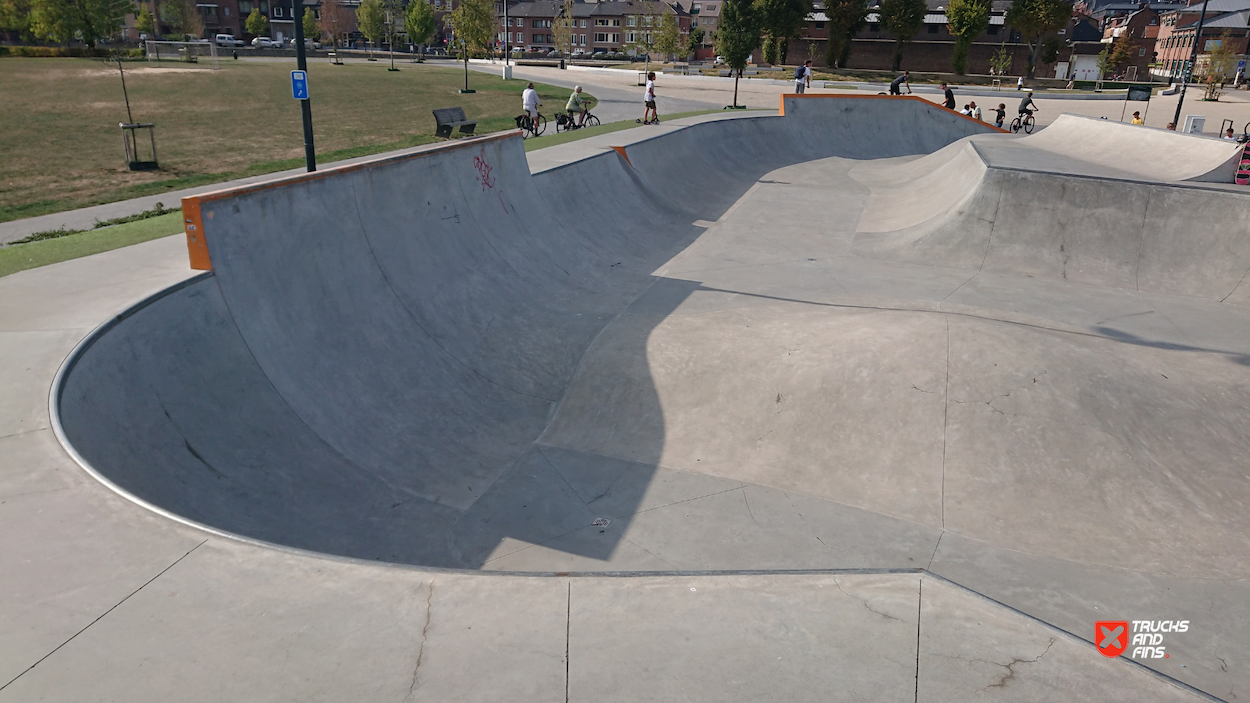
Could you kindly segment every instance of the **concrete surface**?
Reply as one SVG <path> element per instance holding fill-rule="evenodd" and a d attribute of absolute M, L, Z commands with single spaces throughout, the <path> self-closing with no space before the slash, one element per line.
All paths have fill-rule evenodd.
<path fill-rule="evenodd" d="M 886 241 L 900 227 L 922 228 L 951 214 L 923 199 L 978 192 L 994 169 L 965 148 L 991 139 L 1029 147 L 920 101 L 790 99 L 784 114 L 703 118 L 563 145 L 528 163 L 516 138 L 494 139 L 225 196 L 204 204 L 213 274 L 195 278 L 178 237 L 0 278 L 0 351 L 8 394 L 0 407 L 0 559 L 20 567 L 0 574 L 0 700 L 587 699 L 1234 700 L 1247 689 L 1246 526 L 1250 307 L 1214 268 L 1219 259 L 1161 229 L 1139 241 L 1145 286 L 1124 286 L 1114 266 L 1077 281 L 1031 263 L 1052 246 L 1041 217 L 1016 226 L 997 267 L 943 266 Z M 1096 619 L 1190 619 L 1189 633 L 1168 636 L 1169 659 L 1104 659 L 1090 643 Z M 1184 192 L 1211 199 L 1207 210 L 1168 200 L 1178 217 L 1245 209 L 1236 195 L 1162 171 L 1138 181 L 1052 173 L 1125 193 L 1109 210 Z M 935 216 L 859 231 L 891 173 L 936 152 L 966 160 L 894 199 Z M 1058 215 L 1085 226 L 1083 261 L 1117 261 L 1097 240 L 1116 217 L 1080 218 L 1081 200 L 1053 199 Z M 1240 221 L 1212 215 L 1202 231 L 1235 270 L 1247 231 Z M 79 470 L 52 437 L 49 389 L 69 448 L 132 502 Z M 958 226 L 927 232 L 931 248 L 969 258 Z M 82 346 L 57 389 L 52 376 L 77 342 L 104 320 L 112 321 Z M 1014 222 L 1031 204 L 1020 190 L 995 217 Z"/>

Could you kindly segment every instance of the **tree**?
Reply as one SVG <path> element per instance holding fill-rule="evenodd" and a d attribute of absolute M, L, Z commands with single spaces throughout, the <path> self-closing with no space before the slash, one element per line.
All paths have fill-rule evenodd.
<path fill-rule="evenodd" d="M 659 16 L 659 26 L 654 35 L 653 45 L 656 50 L 667 58 L 679 53 L 681 46 L 680 29 L 676 15 L 671 13 L 664 13 Z"/>
<path fill-rule="evenodd" d="M 660 25 L 658 10 L 659 4 L 654 0 L 643 0 L 640 4 L 641 13 L 628 17 L 626 22 L 634 22 L 634 41 L 627 43 L 627 48 L 646 57 L 643 71 L 649 71 L 649 63 L 651 55 L 656 51 L 655 41 L 657 37 L 655 31 Z"/>
<path fill-rule="evenodd" d="M 868 4 L 866 0 L 827 0 L 825 12 L 828 18 L 827 26 L 827 47 L 826 62 L 829 67 L 845 67 L 850 51 L 854 35 L 864 26 L 868 12 Z"/>
<path fill-rule="evenodd" d="M 564 0 L 563 4 L 558 15 L 553 20 L 552 25 L 553 43 L 556 49 L 567 55 L 571 54 L 572 48 L 573 26 L 575 20 L 573 16 L 574 5 L 573 0 Z"/>
<path fill-rule="evenodd" d="M 1013 58 L 1008 51 L 1004 41 L 996 52 L 990 57 L 990 65 L 994 70 L 997 75 L 1004 75 L 1012 66 Z"/>
<path fill-rule="evenodd" d="M 15 33 L 21 36 L 29 35 L 31 23 L 31 0 L 0 0 L 0 31 L 6 31 Z"/>
<path fill-rule="evenodd" d="M 465 91 L 469 91 L 468 82 L 468 65 L 471 52 L 487 52 L 495 32 L 496 24 L 493 0 L 460 0 L 460 4 L 447 17 L 462 48 L 464 62 L 465 82 Z"/>
<path fill-rule="evenodd" d="M 341 4 L 338 0 L 323 0 L 321 7 L 320 27 L 324 34 L 329 36 L 333 46 L 337 49 L 339 40 L 351 31 L 350 18 L 348 11 Z M 412 5 L 423 5 L 426 3 L 413 1 Z"/>
<path fill-rule="evenodd" d="M 405 28 L 411 42 L 420 46 L 421 57 L 423 61 L 424 47 L 431 39 L 436 28 L 436 24 L 433 9 L 427 0 L 411 0 L 405 14 Z M 326 13 L 323 4 L 323 18 Z M 326 0 L 331 3 L 336 0 Z"/>
<path fill-rule="evenodd" d="M 125 15 L 134 10 L 130 0 L 31 0 L 30 28 L 37 37 L 63 43 L 79 38 L 93 51 L 98 41 L 112 37 L 124 26 Z"/>
<path fill-rule="evenodd" d="M 304 35 L 306 39 L 313 41 L 318 41 L 321 34 L 313 8 L 306 8 L 302 19 Z"/>
<path fill-rule="evenodd" d="M 1108 61 L 1110 67 L 1113 73 L 1118 73 L 1132 58 L 1135 48 L 1126 28 L 1115 41 L 1111 46 Z"/>
<path fill-rule="evenodd" d="M 751 0 L 725 0 L 722 6 L 720 25 L 716 33 L 716 46 L 718 53 L 724 57 L 726 62 L 735 73 L 735 82 L 733 106 L 737 108 L 738 82 L 752 52 L 760 44 L 760 31 Z"/>
<path fill-rule="evenodd" d="M 374 46 L 383 35 L 385 27 L 385 8 L 380 0 L 362 0 L 356 11 L 356 19 L 359 30 L 369 43 L 370 47 L 369 60 L 374 60 L 373 53 Z"/>
<path fill-rule="evenodd" d="M 267 17 L 259 12 L 259 8 L 254 8 L 248 16 L 245 23 L 245 28 L 247 32 L 255 36 L 269 36 L 269 21 Z"/>
<path fill-rule="evenodd" d="M 1005 19 L 1006 23 L 1019 32 L 1026 38 L 1029 48 L 1026 76 L 1030 79 L 1034 77 L 1035 70 L 1045 37 L 1056 32 L 1067 24 L 1073 13 L 1073 4 L 1065 0 L 1015 0 L 1008 10 Z"/>
<path fill-rule="evenodd" d="M 1052 64 L 1058 60 L 1059 54 L 1064 45 L 1057 36 L 1052 36 L 1043 41 L 1043 48 L 1041 54 L 1041 59 L 1043 63 Z"/>
<path fill-rule="evenodd" d="M 136 30 L 153 38 L 155 26 L 153 15 L 149 11 L 146 6 L 141 6 L 138 13 L 136 14 L 135 25 Z"/>
<path fill-rule="evenodd" d="M 181 34 L 187 37 L 199 37 L 203 35 L 204 29 L 202 17 L 197 10 L 193 0 L 163 0 L 159 5 L 159 11 L 156 15 L 159 21 L 175 34 Z"/>
<path fill-rule="evenodd" d="M 813 8 L 810 0 L 754 0 L 754 10 L 760 30 L 764 37 L 764 60 L 768 63 L 779 64 L 785 62 L 788 40 L 798 36 Z"/>
<path fill-rule="evenodd" d="M 1235 74 L 1235 65 L 1236 55 L 1233 49 L 1234 41 L 1230 30 L 1226 30 L 1218 41 L 1217 45 L 1213 46 L 1207 53 L 1207 60 L 1200 71 L 1200 75 L 1212 83 L 1227 83 Z"/>
<path fill-rule="evenodd" d="M 991 10 L 989 0 L 948 0 L 946 11 L 949 32 L 955 39 L 952 57 L 952 67 L 956 74 L 966 74 L 969 51 L 974 39 L 984 31 L 988 25 Z"/>
<path fill-rule="evenodd" d="M 896 38 L 892 64 L 892 70 L 896 72 L 900 69 L 904 44 L 910 42 L 922 27 L 927 8 L 925 0 L 881 0 L 879 9 L 882 27 Z"/>
<path fill-rule="evenodd" d="M 694 26 L 687 35 L 687 40 L 685 48 L 687 56 L 695 54 L 701 48 L 706 35 L 703 29 Z"/>

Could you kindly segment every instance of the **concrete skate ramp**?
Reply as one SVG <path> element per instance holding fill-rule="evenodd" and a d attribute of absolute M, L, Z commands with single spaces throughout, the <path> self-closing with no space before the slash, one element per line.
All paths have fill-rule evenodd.
<path fill-rule="evenodd" d="M 853 249 L 860 256 L 987 272 L 1050 278 L 1099 286 L 1193 296 L 1240 303 L 1246 299 L 1244 280 L 1250 265 L 1250 193 L 1236 189 L 1204 187 L 1193 182 L 1223 171 L 1231 149 L 1229 143 L 1164 132 L 1149 135 L 1167 155 L 1149 172 L 1133 147 L 1142 134 L 1139 127 L 1064 115 L 1053 127 L 1023 140 L 973 137 L 921 158 L 867 163 L 852 170 L 853 177 L 871 189 Z M 1101 139 L 1101 149 L 1087 139 L 1068 138 L 1086 127 Z M 1096 164 L 1069 153 L 1085 150 L 1108 161 Z M 913 178 L 917 188 L 900 185 Z"/>
<path fill-rule="evenodd" d="M 531 177 L 518 135 L 498 135 L 455 144 L 414 157 L 396 158 L 197 197 L 185 204 L 193 263 L 214 273 L 160 297 L 97 336 L 75 361 L 58 396 L 65 436 L 82 458 L 118 488 L 176 516 L 232 533 L 332 554 L 432 565 L 479 566 L 503 538 L 537 542 L 565 517 L 542 514 L 541 496 L 504 516 L 497 501 L 524 493 L 522 483 L 552 461 L 534 448 L 593 339 L 657 280 L 651 272 L 689 244 L 763 176 L 776 168 L 819 158 L 895 157 L 928 152 L 989 128 L 920 100 L 792 99 L 781 116 L 727 119 L 632 139 L 621 154 L 611 150 Z M 657 457 L 664 441 L 662 424 L 636 448 L 635 457 Z"/>

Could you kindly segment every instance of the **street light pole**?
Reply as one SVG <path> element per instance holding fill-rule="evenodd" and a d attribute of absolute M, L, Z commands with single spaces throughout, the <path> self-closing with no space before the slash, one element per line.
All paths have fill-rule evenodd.
<path fill-rule="evenodd" d="M 1202 30 L 1209 0 L 1204 0 L 1199 20 L 1196 26 L 1191 55 L 1187 66 L 1182 69 L 1182 85 L 1178 96 L 1178 100 L 1172 124 L 1180 127 L 1180 119 L 1183 101 L 1186 93 L 1187 86 L 1196 63 L 1199 43 L 1201 39 Z"/>
<path fill-rule="evenodd" d="M 508 11 L 508 0 L 502 0 L 504 9 L 505 27 L 505 66 L 510 65 L 509 61 L 510 53 L 510 46 L 511 28 Z"/>
<path fill-rule="evenodd" d="M 310 98 L 300 99 L 302 116 L 306 166 L 308 172 L 316 171 L 316 161 L 313 134 Z M 295 20 L 294 25 L 297 64 L 298 70 L 307 72 L 307 68 L 302 17 L 296 10 L 300 0 L 291 0 L 292 14 Z"/>

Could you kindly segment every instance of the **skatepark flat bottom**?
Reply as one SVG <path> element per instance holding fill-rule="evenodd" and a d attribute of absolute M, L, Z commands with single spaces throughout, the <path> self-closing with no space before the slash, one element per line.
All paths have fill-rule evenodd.
<path fill-rule="evenodd" d="M 54 402 L 62 438 L 85 466 L 135 501 L 211 531 L 326 555 L 438 568 L 531 573 L 865 570 L 932 573 L 1063 630 L 1086 637 L 1097 619 L 1190 620 L 1195 636 L 1169 641 L 1170 658 L 1147 666 L 1216 696 L 1244 689 L 1246 656 L 1250 561 L 1250 306 L 1250 197 L 1203 185 L 1232 154 L 1204 141 L 1205 160 L 1155 175 L 1082 167 L 1065 175 L 1047 144 L 1000 134 L 923 102 L 787 98 L 782 115 L 701 120 L 569 146 L 591 155 L 530 173 L 518 136 L 480 139 L 419 156 L 208 196 L 197 202 L 211 271 L 146 301 L 84 342 L 63 370 Z M 1187 154 L 1187 135 L 1161 135 L 1161 144 Z M 1048 170 L 1024 170 L 1031 147 Z M 1046 130 L 1084 129 L 1074 120 Z"/>

